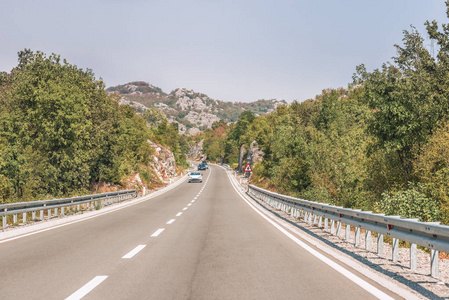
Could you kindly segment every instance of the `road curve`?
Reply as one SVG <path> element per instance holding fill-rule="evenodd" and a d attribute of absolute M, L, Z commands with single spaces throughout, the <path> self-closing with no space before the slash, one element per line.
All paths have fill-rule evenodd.
<path fill-rule="evenodd" d="M 255 212 L 240 196 L 232 186 L 223 168 L 213 166 L 203 173 L 203 183 L 185 183 L 153 199 L 84 221 L 0 244 L 0 283 L 1 299 L 133 299 L 375 299 L 381 296 L 370 293 L 301 247 Z M 356 274 L 371 285 L 394 298 L 400 298 L 360 274 Z"/>

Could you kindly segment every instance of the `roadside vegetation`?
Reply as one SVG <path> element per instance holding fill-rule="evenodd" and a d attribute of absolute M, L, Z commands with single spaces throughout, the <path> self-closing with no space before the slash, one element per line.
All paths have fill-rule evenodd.
<path fill-rule="evenodd" d="M 449 125 L 447 117 L 449 112 L 449 24 L 444 24 L 442 29 L 434 22 L 426 22 L 427 34 L 437 44 L 434 57 L 427 48 L 424 39 L 414 27 L 404 33 L 402 46 L 396 45 L 397 53 L 392 61 L 371 72 L 367 71 L 364 65 L 357 66 L 352 82 L 347 89 L 327 89 L 314 99 L 279 107 L 271 114 L 254 118 L 247 112 L 243 113 L 237 123 L 229 125 L 216 123 L 213 129 L 205 132 L 204 150 L 210 159 L 223 161 L 230 164 L 237 162 L 240 145 L 247 147 L 254 139 L 265 153 L 263 161 L 254 166 L 253 183 L 263 187 L 310 200 L 390 214 L 399 214 L 404 217 L 419 218 L 424 221 L 440 221 L 449 225 Z"/>
<path fill-rule="evenodd" d="M 166 145 L 172 149 L 179 165 L 185 165 L 186 146 L 174 127 L 167 124 L 166 120 L 148 124 L 143 117 L 137 115 L 129 106 L 119 105 L 116 96 L 107 94 L 103 82 L 95 78 L 91 70 L 83 70 L 54 55 L 47 56 L 43 53 L 26 50 L 19 52 L 19 64 L 9 73 L 0 73 L 0 203 L 26 201 L 90 193 L 91 187 L 96 184 L 106 182 L 115 185 L 122 185 L 127 177 L 137 170 L 145 170 L 143 176 L 151 182 L 148 166 L 154 149 L 146 141 L 150 140 Z"/>

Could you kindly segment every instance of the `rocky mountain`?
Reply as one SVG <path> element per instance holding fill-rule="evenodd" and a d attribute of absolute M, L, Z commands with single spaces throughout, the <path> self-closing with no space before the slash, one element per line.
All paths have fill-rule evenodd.
<path fill-rule="evenodd" d="M 155 107 L 164 112 L 168 119 L 172 123 L 177 123 L 180 133 L 194 134 L 211 127 L 214 122 L 223 119 L 227 122 L 235 122 L 244 110 L 250 110 L 257 115 L 262 115 L 274 111 L 278 105 L 286 104 L 286 100 L 260 100 L 248 103 L 240 102 L 234 103 L 211 99 L 207 95 L 183 88 L 178 88 L 167 94 L 159 88 L 145 82 L 138 81 L 107 88 L 108 93 L 116 93 L 120 95 L 122 104 L 130 105 L 136 110 L 143 113 L 148 108 Z"/>

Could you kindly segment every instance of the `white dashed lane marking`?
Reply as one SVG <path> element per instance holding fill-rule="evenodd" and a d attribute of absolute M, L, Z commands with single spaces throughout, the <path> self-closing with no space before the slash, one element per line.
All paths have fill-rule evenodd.
<path fill-rule="evenodd" d="M 145 245 L 139 245 L 127 254 L 121 258 L 127 259 L 132 258 L 134 256 L 144 248 L 147 246 Z"/>
<path fill-rule="evenodd" d="M 190 203 L 188 204 L 187 205 L 187 206 L 191 206 L 193 204 Z"/>
<path fill-rule="evenodd" d="M 169 220 L 166 224 L 170 225 L 171 224 L 176 221 L 174 220 L 176 219 L 173 219 Z"/>
<path fill-rule="evenodd" d="M 178 212 L 176 215 L 176 217 L 178 217 L 182 215 L 182 212 Z"/>
<path fill-rule="evenodd" d="M 103 282 L 108 276 L 97 276 L 94 278 L 74 293 L 65 299 L 68 300 L 77 300 L 82 298 L 95 288 L 97 286 Z"/>
<path fill-rule="evenodd" d="M 184 211 L 188 209 L 188 207 L 186 207 L 182 209 L 184 210 Z"/>
<path fill-rule="evenodd" d="M 152 237 L 156 237 L 160 235 L 165 229 L 166 228 L 161 228 L 159 229 L 150 236 Z"/>

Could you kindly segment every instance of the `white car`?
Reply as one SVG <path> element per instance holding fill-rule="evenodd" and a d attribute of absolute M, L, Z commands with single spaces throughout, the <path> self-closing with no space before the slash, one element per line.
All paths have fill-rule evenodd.
<path fill-rule="evenodd" d="M 190 183 L 191 182 L 202 182 L 202 176 L 200 172 L 192 172 L 189 174 L 189 178 L 188 182 Z"/>

